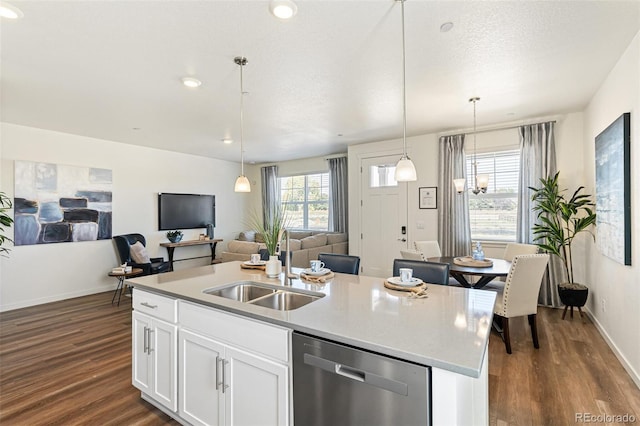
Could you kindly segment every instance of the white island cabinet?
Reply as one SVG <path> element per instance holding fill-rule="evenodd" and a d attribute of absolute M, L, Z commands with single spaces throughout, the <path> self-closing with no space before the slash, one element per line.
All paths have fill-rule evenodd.
<path fill-rule="evenodd" d="M 289 330 L 181 301 L 179 309 L 179 417 L 194 425 L 287 425 L 289 417 Z"/>
<path fill-rule="evenodd" d="M 176 311 L 177 301 L 174 299 L 135 289 L 134 294 L 132 322 L 132 383 L 146 395 L 172 411 L 177 409 L 176 379 L 177 365 L 177 338 Z"/>
<path fill-rule="evenodd" d="M 429 412 L 429 426 L 484 425 L 489 424 L 488 405 L 488 342 L 495 301 L 495 292 L 429 284 L 426 298 L 410 298 L 407 293 L 386 289 L 382 278 L 341 274 L 322 284 L 309 283 L 301 279 L 270 278 L 260 271 L 241 269 L 241 261 L 219 264 L 130 279 L 126 283 L 134 286 L 134 316 L 138 331 L 134 330 L 134 341 L 151 329 L 151 358 L 156 358 L 154 367 L 134 365 L 134 382 L 142 391 L 142 397 L 186 425 L 293 425 L 294 395 L 312 401 L 319 396 L 317 388 L 293 387 L 292 334 L 296 333 L 430 368 L 429 396 L 421 403 Z M 306 305 L 289 310 L 274 309 L 211 294 L 213 290 L 250 281 L 258 285 L 281 286 L 283 291 L 323 293 L 321 297 Z M 146 303 L 155 309 L 138 303 L 140 293 L 155 296 L 157 300 Z M 144 338 L 135 344 L 133 352 L 144 353 Z M 161 356 L 157 340 L 160 334 L 167 353 Z M 173 404 L 166 404 L 162 395 L 172 395 Z M 176 366 L 176 373 L 170 368 L 158 367 L 163 363 Z M 143 371 L 152 371 L 151 378 L 143 375 Z"/>

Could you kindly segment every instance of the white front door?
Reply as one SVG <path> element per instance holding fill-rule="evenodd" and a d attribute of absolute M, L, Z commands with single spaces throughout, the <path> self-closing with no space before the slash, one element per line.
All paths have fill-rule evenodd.
<path fill-rule="evenodd" d="M 384 278 L 392 276 L 393 260 L 400 257 L 400 250 L 407 247 L 407 184 L 394 181 L 395 165 L 399 157 L 394 155 L 364 158 L 361 161 L 361 191 L 362 199 L 360 211 L 361 234 L 360 255 L 363 275 L 375 276 Z"/>

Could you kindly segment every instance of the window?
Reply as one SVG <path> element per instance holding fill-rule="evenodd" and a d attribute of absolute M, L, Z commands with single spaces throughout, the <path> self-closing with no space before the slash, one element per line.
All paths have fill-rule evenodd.
<path fill-rule="evenodd" d="M 369 174 L 370 176 L 369 188 L 392 187 L 399 186 L 395 178 L 395 165 L 371 165 Z"/>
<path fill-rule="evenodd" d="M 324 230 L 328 230 L 329 202 L 329 173 L 319 173 L 315 174 L 303 175 L 279 178 L 282 205 L 287 215 L 289 222 L 289 227 L 293 229 Z"/>
<path fill-rule="evenodd" d="M 471 236 L 473 240 L 516 241 L 516 237 L 520 151 L 519 149 L 477 153 L 477 174 L 489 174 L 489 185 L 487 193 L 475 195 L 470 191 L 475 186 L 473 168 L 473 155 L 468 155 L 466 159 L 467 177 L 467 183 L 469 191 L 469 210 L 471 226 Z"/>

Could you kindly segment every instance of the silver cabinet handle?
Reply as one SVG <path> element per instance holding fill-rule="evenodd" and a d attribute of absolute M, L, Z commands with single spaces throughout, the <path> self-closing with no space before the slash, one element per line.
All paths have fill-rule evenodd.
<path fill-rule="evenodd" d="M 219 390 L 219 386 L 223 383 L 219 381 L 219 367 L 221 359 L 219 356 L 216 356 L 215 367 L 215 382 L 216 390 Z"/>
<path fill-rule="evenodd" d="M 397 240 L 402 242 L 406 242 L 407 241 L 406 238 L 398 238 Z"/>
<path fill-rule="evenodd" d="M 226 384 L 226 371 L 225 373 L 226 368 L 225 367 L 228 363 L 228 361 L 224 359 L 222 359 L 222 392 L 225 393 L 225 390 L 230 386 Z"/>
<path fill-rule="evenodd" d="M 143 337 L 143 351 L 144 353 L 148 353 L 148 336 L 147 331 L 148 333 L 148 327 L 145 326 L 144 328 Z"/>
<path fill-rule="evenodd" d="M 157 305 L 152 305 L 146 302 L 142 302 L 141 305 L 152 309 L 156 309 L 157 307 Z"/>

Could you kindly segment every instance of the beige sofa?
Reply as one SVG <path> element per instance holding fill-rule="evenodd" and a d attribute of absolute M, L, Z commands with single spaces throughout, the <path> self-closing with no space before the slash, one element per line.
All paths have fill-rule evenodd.
<path fill-rule="evenodd" d="M 319 253 L 327 253 L 348 254 L 348 234 L 344 233 L 336 233 L 316 231 L 290 231 L 290 249 L 292 253 L 292 266 L 305 268 L 309 266 L 309 261 L 317 259 Z M 226 250 L 222 252 L 220 258 L 222 262 L 238 260 L 245 261 L 250 259 L 251 254 L 258 253 L 260 249 L 266 248 L 260 237 L 261 236 L 253 231 L 245 231 L 240 234 L 237 240 L 230 241 L 227 245 Z M 285 251 L 284 240 L 281 245 L 281 250 Z"/>

